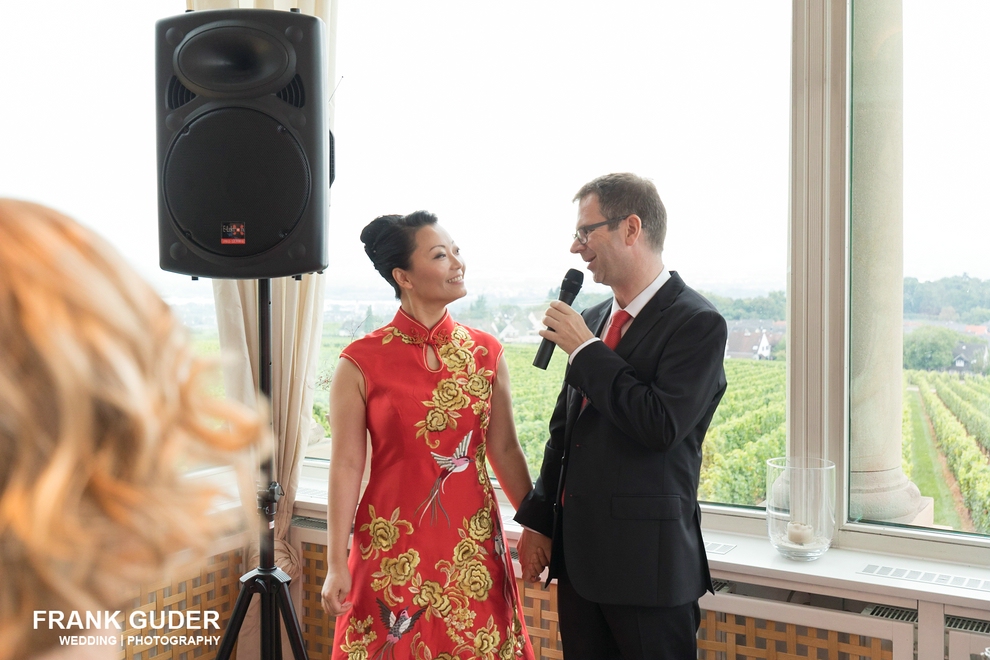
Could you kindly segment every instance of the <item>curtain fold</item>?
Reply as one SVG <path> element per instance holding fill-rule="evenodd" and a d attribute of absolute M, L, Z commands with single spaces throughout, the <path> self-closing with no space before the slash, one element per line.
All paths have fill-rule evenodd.
<path fill-rule="evenodd" d="M 275 564 L 297 582 L 302 576 L 301 560 L 288 538 L 302 460 L 309 444 L 323 438 L 323 428 L 312 416 L 315 381 L 321 343 L 325 277 L 321 274 L 306 274 L 298 281 L 292 278 L 272 279 L 272 420 L 275 439 L 273 459 L 274 477 L 283 488 L 284 496 L 279 502 L 275 522 Z M 223 364 L 224 382 L 227 395 L 251 405 L 257 399 L 259 359 L 257 282 L 252 280 L 213 280 L 213 286 Z M 286 10 L 297 6 L 302 13 L 319 16 L 325 22 L 328 47 L 327 86 L 335 79 L 336 0 L 187 0 L 187 8 L 193 10 L 252 8 Z M 239 634 L 237 660 L 253 660 L 260 657 L 260 598 L 254 598 Z M 253 539 L 246 553 L 248 567 L 258 566 L 257 539 Z M 292 658 L 283 627 L 283 657 Z M 326 108 L 328 127 L 333 128 L 333 103 Z"/>

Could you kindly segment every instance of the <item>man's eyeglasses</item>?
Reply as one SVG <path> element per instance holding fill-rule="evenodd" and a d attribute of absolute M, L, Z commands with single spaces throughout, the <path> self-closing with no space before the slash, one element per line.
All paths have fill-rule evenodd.
<path fill-rule="evenodd" d="M 586 245 L 589 239 L 589 235 L 595 230 L 606 225 L 617 223 L 626 218 L 625 217 L 621 217 L 605 220 L 605 221 L 582 226 L 577 228 L 577 231 L 573 234 L 572 239 L 577 241 L 582 245 Z"/>

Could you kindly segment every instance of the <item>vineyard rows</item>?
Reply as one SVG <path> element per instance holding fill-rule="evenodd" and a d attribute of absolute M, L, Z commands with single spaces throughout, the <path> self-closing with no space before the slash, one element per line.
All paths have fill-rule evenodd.
<path fill-rule="evenodd" d="M 699 500 L 746 506 L 760 506 L 765 498 L 765 460 L 786 454 L 786 364 L 777 361 L 727 360 L 725 366 L 728 388 L 714 416 L 704 444 Z M 977 532 L 990 534 L 990 378 L 979 376 L 905 370 L 905 386 L 918 386 L 924 410 L 934 430 L 936 444 L 958 484 L 960 493 Z M 535 346 L 510 344 L 504 348 L 510 375 L 516 428 L 532 477 L 538 475 L 547 436 L 547 425 L 561 387 L 567 356 L 557 350 L 546 372 L 531 366 Z M 910 397 L 906 395 L 903 422 L 903 468 L 910 479 L 912 465 Z"/>
<path fill-rule="evenodd" d="M 909 382 L 918 387 L 927 414 L 935 431 L 936 441 L 958 483 L 963 502 L 968 509 L 976 531 L 990 534 L 990 465 L 984 452 L 989 445 L 978 435 L 985 431 L 985 415 L 961 395 L 959 390 L 965 390 L 965 396 L 978 395 L 983 398 L 972 398 L 984 410 L 990 409 L 990 393 L 982 383 L 975 381 L 969 384 L 958 382 L 958 376 L 918 371 L 913 371 L 908 374 Z M 954 377 L 958 383 L 951 382 Z"/>

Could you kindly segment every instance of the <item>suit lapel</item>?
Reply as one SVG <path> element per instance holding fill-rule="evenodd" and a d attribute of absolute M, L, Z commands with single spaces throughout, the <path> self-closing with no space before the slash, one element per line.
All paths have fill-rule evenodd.
<path fill-rule="evenodd" d="M 652 333 L 654 328 L 661 320 L 665 311 L 674 301 L 685 287 L 684 283 L 676 272 L 670 272 L 670 278 L 644 307 L 632 322 L 616 348 L 616 352 L 619 356 L 624 358 L 628 357 L 640 342 Z"/>

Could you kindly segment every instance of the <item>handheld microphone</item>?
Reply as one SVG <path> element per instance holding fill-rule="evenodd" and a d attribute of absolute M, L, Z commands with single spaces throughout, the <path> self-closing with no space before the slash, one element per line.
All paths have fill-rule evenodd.
<path fill-rule="evenodd" d="M 569 269 L 562 282 L 560 289 L 559 300 L 569 305 L 571 305 L 579 292 L 583 283 L 584 275 L 581 271 L 574 269 Z M 556 345 L 550 340 L 544 337 L 540 345 L 533 362 L 533 366 L 546 370 Z"/>

